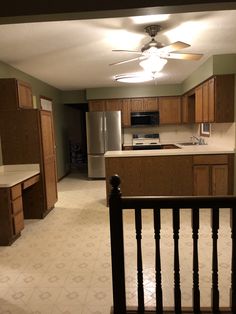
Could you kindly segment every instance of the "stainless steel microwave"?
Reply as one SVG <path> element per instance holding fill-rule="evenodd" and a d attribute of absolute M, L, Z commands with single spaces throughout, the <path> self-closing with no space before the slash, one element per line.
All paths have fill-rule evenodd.
<path fill-rule="evenodd" d="M 155 112 L 131 112 L 131 126 L 133 127 L 150 126 L 154 126 L 159 125 L 159 112 L 157 111 L 153 111 Z"/>

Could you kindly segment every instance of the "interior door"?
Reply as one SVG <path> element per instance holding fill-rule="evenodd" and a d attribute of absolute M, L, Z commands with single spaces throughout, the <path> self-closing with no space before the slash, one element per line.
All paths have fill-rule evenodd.
<path fill-rule="evenodd" d="M 47 209 L 53 208 L 57 200 L 57 182 L 56 163 L 55 144 L 52 112 L 43 110 L 40 111 L 41 129 L 42 143 L 43 157 L 44 175 L 44 179 L 46 194 Z"/>

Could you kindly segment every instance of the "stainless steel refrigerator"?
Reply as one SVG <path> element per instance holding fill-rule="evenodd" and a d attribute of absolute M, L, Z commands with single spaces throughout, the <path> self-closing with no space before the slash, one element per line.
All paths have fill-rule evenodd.
<path fill-rule="evenodd" d="M 105 178 L 105 159 L 104 155 L 106 151 L 122 150 L 121 118 L 121 111 L 108 111 L 106 112 L 87 112 L 86 115 L 87 146 L 88 160 L 88 178 Z"/>

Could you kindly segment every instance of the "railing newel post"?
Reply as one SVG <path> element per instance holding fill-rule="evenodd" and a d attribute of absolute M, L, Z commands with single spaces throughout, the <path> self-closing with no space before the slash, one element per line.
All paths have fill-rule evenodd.
<path fill-rule="evenodd" d="M 115 175 L 110 178 L 111 190 L 109 200 L 110 229 L 111 247 L 112 278 L 113 290 L 113 314 L 126 314 L 126 303 L 125 280 L 124 254 L 123 224 L 123 219 L 121 201 L 121 193 L 119 185 L 120 185 L 121 181 L 118 175 Z"/>

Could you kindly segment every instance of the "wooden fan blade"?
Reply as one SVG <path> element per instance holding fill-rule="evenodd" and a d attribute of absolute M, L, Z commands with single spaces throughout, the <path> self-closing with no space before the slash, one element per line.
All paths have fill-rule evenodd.
<path fill-rule="evenodd" d="M 165 58 L 172 59 L 189 60 L 195 61 L 200 59 L 203 55 L 204 54 L 195 54 L 187 53 L 189 54 L 175 53 L 170 53 L 170 54 L 165 57 Z"/>
<path fill-rule="evenodd" d="M 147 58 L 143 56 L 144 57 L 138 57 L 122 61 L 110 64 L 109 63 L 110 66 L 114 65 L 118 65 L 130 62 L 137 60 L 141 60 Z"/>
<path fill-rule="evenodd" d="M 129 53 L 140 54 L 141 56 L 142 52 L 138 51 L 124 50 L 111 50 L 114 52 L 125 52 Z"/>
<path fill-rule="evenodd" d="M 180 50 L 185 48 L 190 47 L 190 45 L 186 43 L 179 41 L 176 42 L 169 45 L 158 49 L 159 52 L 164 53 L 168 53 L 174 51 Z"/>

